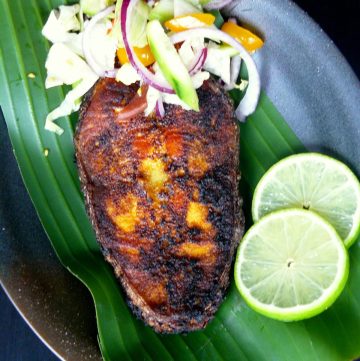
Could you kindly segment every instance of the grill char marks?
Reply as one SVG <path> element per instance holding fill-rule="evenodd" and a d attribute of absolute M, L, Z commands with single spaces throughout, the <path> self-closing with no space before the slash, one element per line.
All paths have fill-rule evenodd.
<path fill-rule="evenodd" d="M 115 272 L 126 292 L 129 303 L 135 314 L 159 332 L 170 333 L 187 332 L 203 328 L 213 316 L 223 298 L 229 282 L 229 274 L 234 252 L 243 231 L 243 221 L 238 186 L 239 173 L 238 154 L 239 133 L 233 117 L 233 107 L 230 99 L 214 80 L 207 81 L 198 91 L 201 112 L 185 111 L 180 106 L 166 105 L 166 115 L 160 119 L 153 115 L 147 116 L 139 115 L 130 120 L 117 120 L 117 112 L 136 95 L 137 86 L 127 87 L 110 79 L 100 79 L 84 101 L 80 113 L 80 119 L 75 138 L 76 157 L 88 213 L 105 256 L 114 268 Z"/>

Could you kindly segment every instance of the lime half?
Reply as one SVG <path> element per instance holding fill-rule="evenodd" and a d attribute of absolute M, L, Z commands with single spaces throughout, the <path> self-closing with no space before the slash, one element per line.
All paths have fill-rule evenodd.
<path fill-rule="evenodd" d="M 266 216 L 248 230 L 239 247 L 235 265 L 235 280 L 238 290 L 250 307 L 269 317 L 285 321 L 299 320 L 315 316 L 330 306 L 340 294 L 346 283 L 349 271 L 349 264 L 347 252 L 342 241 L 332 226 L 315 213 L 299 209 L 290 209 L 278 211 Z"/>
<path fill-rule="evenodd" d="M 288 208 L 301 208 L 314 211 L 331 223 L 343 240 L 346 247 L 350 247 L 356 240 L 360 232 L 360 182 L 346 165 L 330 157 L 315 153 L 305 153 L 288 157 L 282 160 L 269 169 L 260 181 L 255 190 L 252 207 L 252 215 L 255 222 L 265 215 L 276 210 Z"/>

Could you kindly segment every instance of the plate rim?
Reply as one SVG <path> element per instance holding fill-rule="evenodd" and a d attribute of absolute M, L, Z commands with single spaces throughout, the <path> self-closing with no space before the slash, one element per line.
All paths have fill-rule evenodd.
<path fill-rule="evenodd" d="M 358 77 L 342 53 L 328 36 L 322 29 L 307 13 L 291 0 L 282 0 L 282 3 L 292 8 L 293 12 L 297 12 L 299 16 L 306 19 L 306 26 L 311 25 L 312 29 L 316 31 L 321 36 L 323 43 L 328 42 L 332 44 L 331 49 L 336 56 L 337 60 L 345 67 L 347 75 L 352 79 L 354 84 L 358 84 Z M 38 331 L 27 316 L 26 310 L 22 309 L 16 301 L 16 294 L 9 291 L 10 287 L 7 287 L 3 280 L 2 274 L 0 272 L 0 285 L 11 302 L 17 311 L 26 323 L 41 341 L 61 360 L 66 360 L 60 350 L 57 349 L 57 345 L 53 345 L 51 341 L 47 339 L 45 335 Z M 274 4 L 278 4 L 280 1 L 268 0 Z M 274 102 L 275 106 L 278 108 L 275 100 L 269 95 L 270 99 Z M 64 272 L 69 272 L 62 265 Z M 32 211 L 36 214 L 34 207 Z M 224 10 L 231 8 L 231 5 Z M 21 178 L 20 173 L 19 176 Z"/>

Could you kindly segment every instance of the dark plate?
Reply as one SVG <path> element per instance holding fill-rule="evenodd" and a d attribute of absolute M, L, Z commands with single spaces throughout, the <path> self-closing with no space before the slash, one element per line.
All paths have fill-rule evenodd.
<path fill-rule="evenodd" d="M 348 159 L 352 160 L 352 168 L 360 174 L 360 148 L 354 145 L 349 139 L 357 139 L 360 135 L 360 116 L 358 110 L 360 95 L 359 82 L 349 66 L 332 42 L 311 19 L 294 4 L 285 0 L 242 0 L 227 9 L 228 14 L 237 15 L 242 21 L 258 31 L 266 40 L 266 47 L 256 56 L 263 83 L 263 87 L 298 136 L 308 148 L 336 155 L 341 158 L 341 154 L 346 154 Z M 95 313 L 90 295 L 83 285 L 74 278 L 60 265 L 40 224 L 20 178 L 10 147 L 4 122 L 0 122 L 0 156 L 2 160 L 3 171 L 0 176 L 0 274 L 2 284 L 14 303 L 32 328 L 54 352 L 64 359 L 75 360 L 100 359 L 100 354 L 97 347 Z"/>

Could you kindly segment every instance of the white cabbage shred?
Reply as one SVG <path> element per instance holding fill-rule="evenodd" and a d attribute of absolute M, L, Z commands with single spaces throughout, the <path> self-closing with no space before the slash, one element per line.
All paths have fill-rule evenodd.
<path fill-rule="evenodd" d="M 91 88 L 98 78 L 96 74 L 92 71 L 85 61 L 76 54 L 66 45 L 62 43 L 55 43 L 50 49 L 45 66 L 48 74 L 45 84 L 46 88 L 49 88 L 65 84 L 74 86 L 72 90 L 68 92 L 64 100 L 61 105 L 48 114 L 45 123 L 45 129 L 56 133 L 60 135 L 63 133 L 63 129 L 53 122 L 60 117 L 66 116 L 79 109 L 81 97 Z"/>
<path fill-rule="evenodd" d="M 58 10 L 52 10 L 46 23 L 42 30 L 42 35 L 53 43 L 62 42 L 68 42 L 72 40 L 78 35 L 72 32 L 80 31 L 80 22 L 77 16 L 80 10 L 80 4 L 69 6 L 60 6 Z"/>
<path fill-rule="evenodd" d="M 69 115 L 73 112 L 79 110 L 81 97 L 93 86 L 94 82 L 94 78 L 90 77 L 83 79 L 75 86 L 73 90 L 69 91 L 60 106 L 49 113 L 46 119 L 45 125 L 45 129 L 54 132 L 59 135 L 63 134 L 63 129 L 54 122 L 58 118 Z M 95 74 L 95 82 L 97 78 Z"/>
<path fill-rule="evenodd" d="M 65 84 L 67 85 L 71 85 L 80 81 L 84 78 L 92 75 L 94 73 L 82 58 L 71 50 L 66 44 L 60 43 L 54 43 L 49 51 L 45 66 L 47 70 L 47 76 L 45 84 L 46 88 L 49 88 Z"/>
<path fill-rule="evenodd" d="M 91 34 L 90 51 L 93 57 L 97 64 L 104 72 L 114 68 L 114 62 L 116 50 L 118 46 L 118 42 L 114 34 L 110 31 L 112 27 L 111 21 L 107 19 L 103 19 L 94 25 L 89 35 Z M 87 22 L 85 22 L 84 26 L 87 27 Z"/>
<path fill-rule="evenodd" d="M 45 129 L 61 135 L 64 130 L 54 122 L 57 118 L 67 116 L 78 110 L 83 96 L 93 85 L 97 81 L 98 77 L 84 59 L 82 39 L 83 37 L 83 29 L 88 23 L 82 24 L 82 10 L 79 4 L 67 6 L 60 6 L 58 10 L 53 10 L 50 14 L 48 19 L 42 30 L 43 36 L 53 43 L 49 51 L 45 66 L 47 70 L 47 77 L 45 83 L 46 88 L 64 85 L 72 85 L 73 89 L 68 92 L 63 102 L 55 109 L 48 114 L 45 123 Z M 112 23 L 106 19 L 94 25 L 92 32 L 91 52 L 97 63 L 105 71 L 114 67 L 114 56 L 117 46 L 117 41 L 114 36 L 108 34 Z"/>
<path fill-rule="evenodd" d="M 132 66 L 130 63 L 125 63 L 117 72 L 116 76 L 116 80 L 121 82 L 126 85 L 130 85 L 136 82 L 141 80 L 141 78 L 137 72 Z"/>
<path fill-rule="evenodd" d="M 208 47 L 208 54 L 203 68 L 213 74 L 219 76 L 223 80 L 225 84 L 230 84 L 231 81 L 230 76 L 231 71 L 230 70 L 230 60 L 231 60 L 230 56 L 223 51 L 220 46 L 213 42 L 209 42 Z"/>

